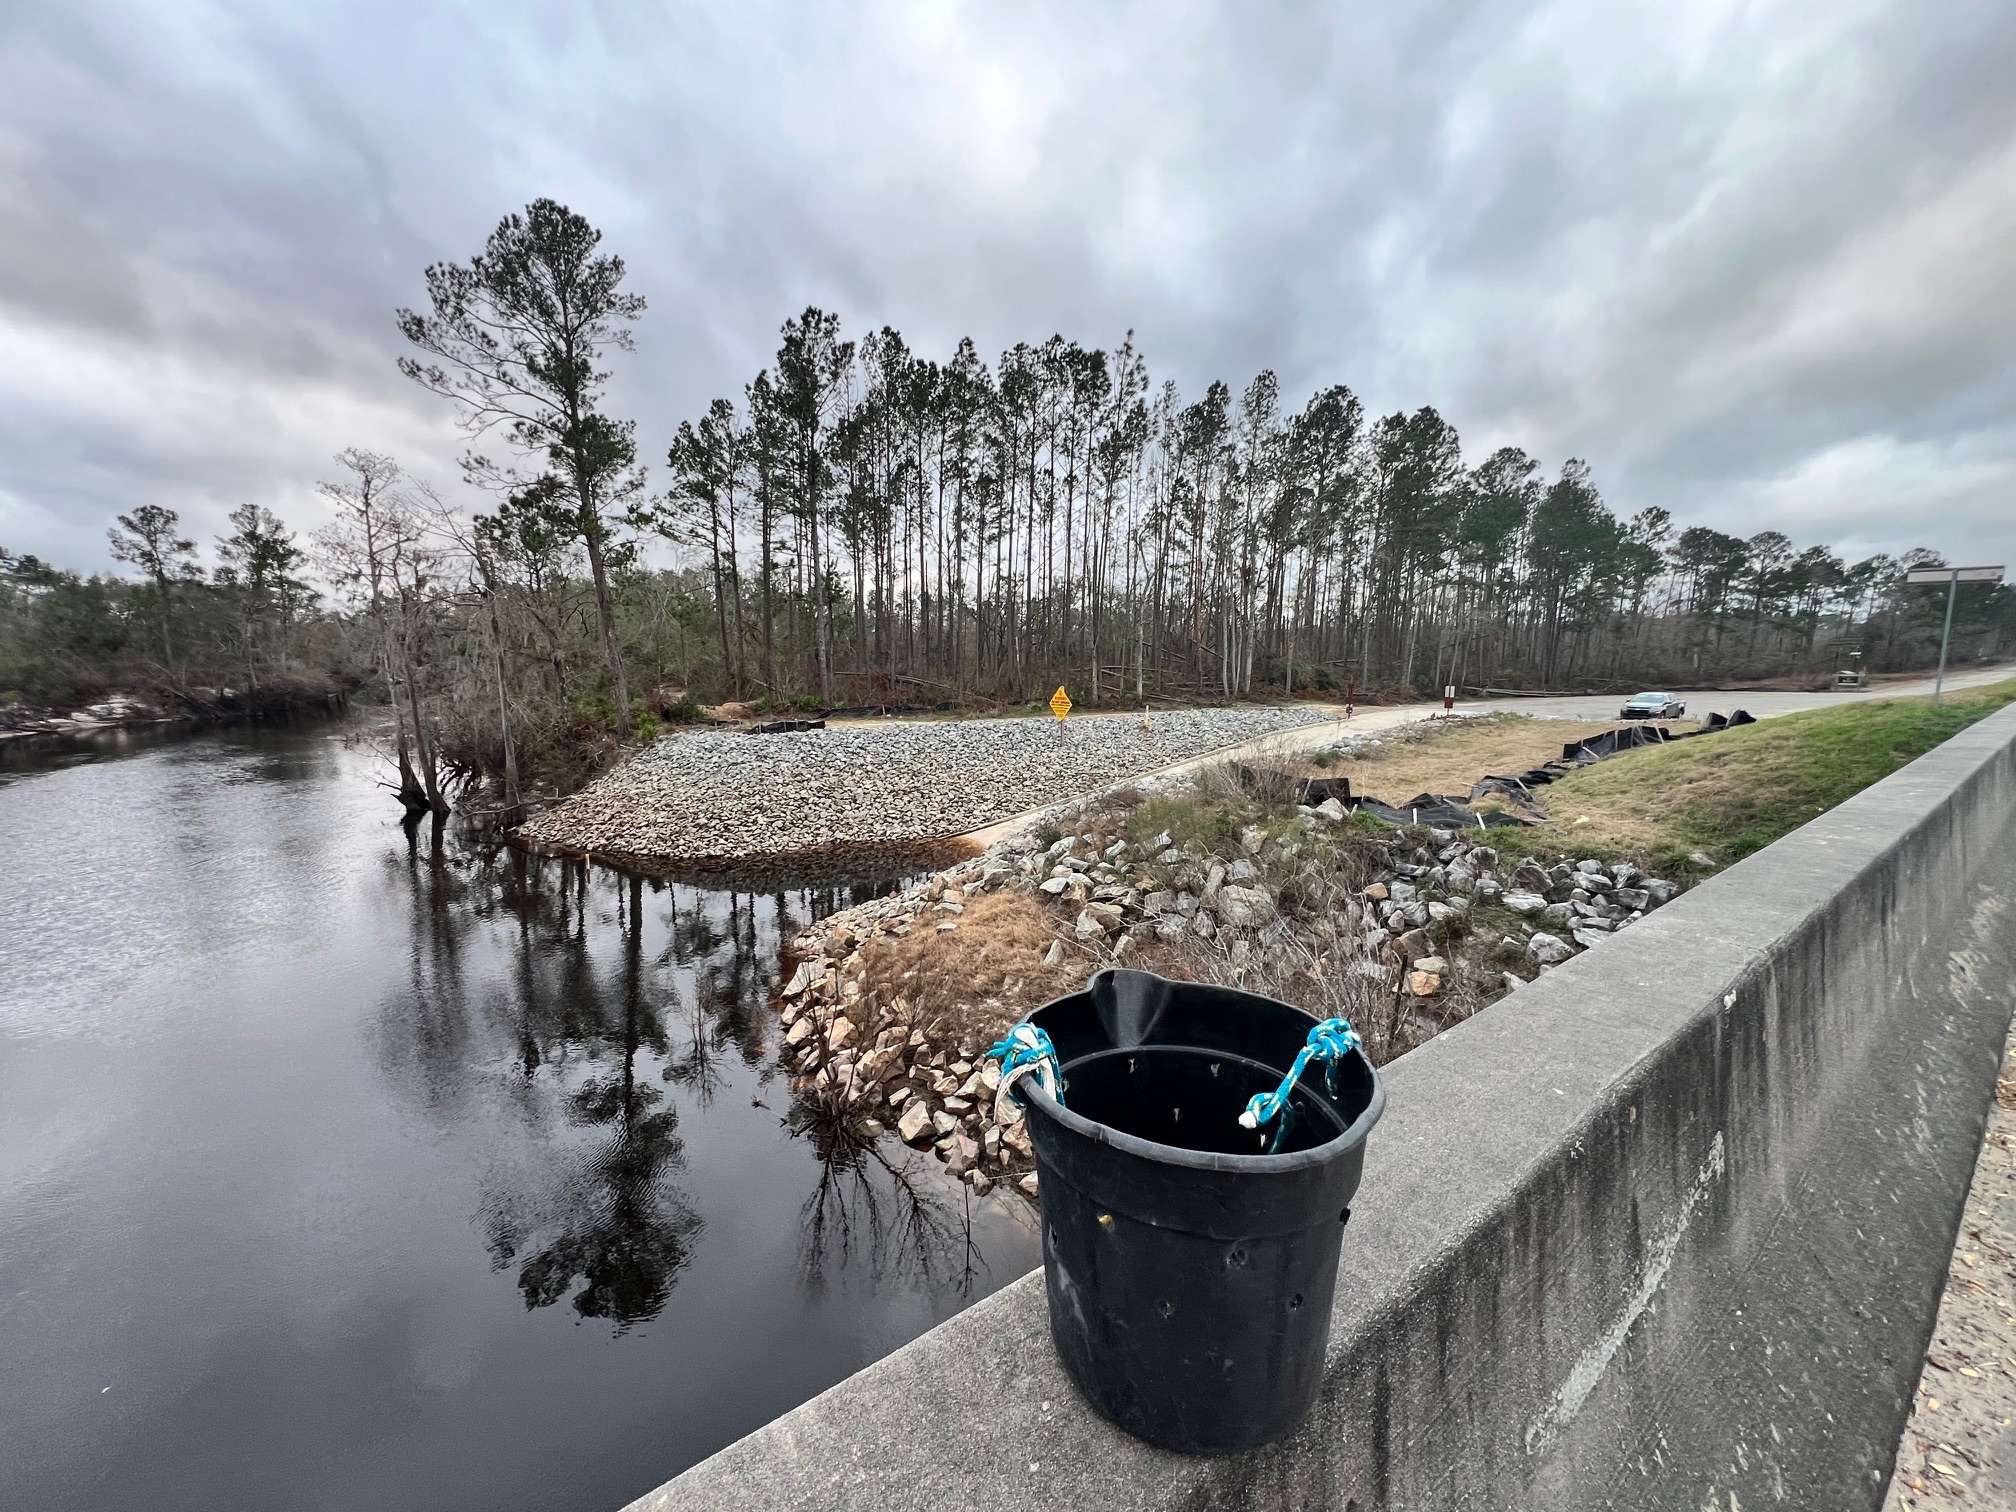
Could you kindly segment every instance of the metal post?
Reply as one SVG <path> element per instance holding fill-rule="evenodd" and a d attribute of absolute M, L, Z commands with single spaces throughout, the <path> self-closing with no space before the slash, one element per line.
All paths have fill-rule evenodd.
<path fill-rule="evenodd" d="M 2001 583 L 2005 579 L 2005 568 L 2000 564 L 1958 567 L 1932 566 L 1911 569 L 1905 574 L 1904 583 L 1929 587 L 1941 581 L 1948 583 L 1948 599 L 1942 632 L 1939 662 L 1933 701 L 1935 705 L 1941 701 L 1959 582 Z"/>
<path fill-rule="evenodd" d="M 1957 570 L 1949 580 L 1949 594 L 1942 633 L 1941 650 L 1933 700 L 1935 706 L 1940 703 L 1943 691 L 1943 679 L 1947 661 L 1948 647 L 1959 578 Z"/>

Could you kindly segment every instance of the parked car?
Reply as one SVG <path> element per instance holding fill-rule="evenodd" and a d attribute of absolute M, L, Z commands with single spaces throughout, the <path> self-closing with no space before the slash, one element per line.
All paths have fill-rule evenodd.
<path fill-rule="evenodd" d="M 1685 714 L 1685 702 L 1665 692 L 1641 692 L 1625 702 L 1619 716 L 1624 719 L 1677 719 Z"/>

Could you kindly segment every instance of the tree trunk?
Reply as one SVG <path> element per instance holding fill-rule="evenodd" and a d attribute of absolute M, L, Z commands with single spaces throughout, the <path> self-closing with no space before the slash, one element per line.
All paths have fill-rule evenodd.
<path fill-rule="evenodd" d="M 585 504 L 583 522 L 585 543 L 590 565 L 599 623 L 606 656 L 611 670 L 619 740 L 626 744 L 634 741 L 634 729 L 631 715 L 626 675 L 613 615 L 613 604 L 603 557 L 600 521 L 589 521 Z"/>

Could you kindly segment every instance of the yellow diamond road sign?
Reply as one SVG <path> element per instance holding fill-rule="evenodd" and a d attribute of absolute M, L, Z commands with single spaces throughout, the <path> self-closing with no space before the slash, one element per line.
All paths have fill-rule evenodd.
<path fill-rule="evenodd" d="M 1049 702 L 1049 707 L 1060 722 L 1065 719 L 1072 707 L 1072 701 L 1063 687 L 1059 686 Z"/>

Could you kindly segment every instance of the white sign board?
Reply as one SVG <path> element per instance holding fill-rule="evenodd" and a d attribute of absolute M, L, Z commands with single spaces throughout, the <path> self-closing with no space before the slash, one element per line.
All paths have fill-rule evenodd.
<path fill-rule="evenodd" d="M 2004 567 L 2000 565 L 1966 567 L 1927 567 L 1912 569 L 1907 572 L 1906 582 L 1910 584 L 1936 584 L 1978 582 L 2001 582 L 2004 577 Z"/>

